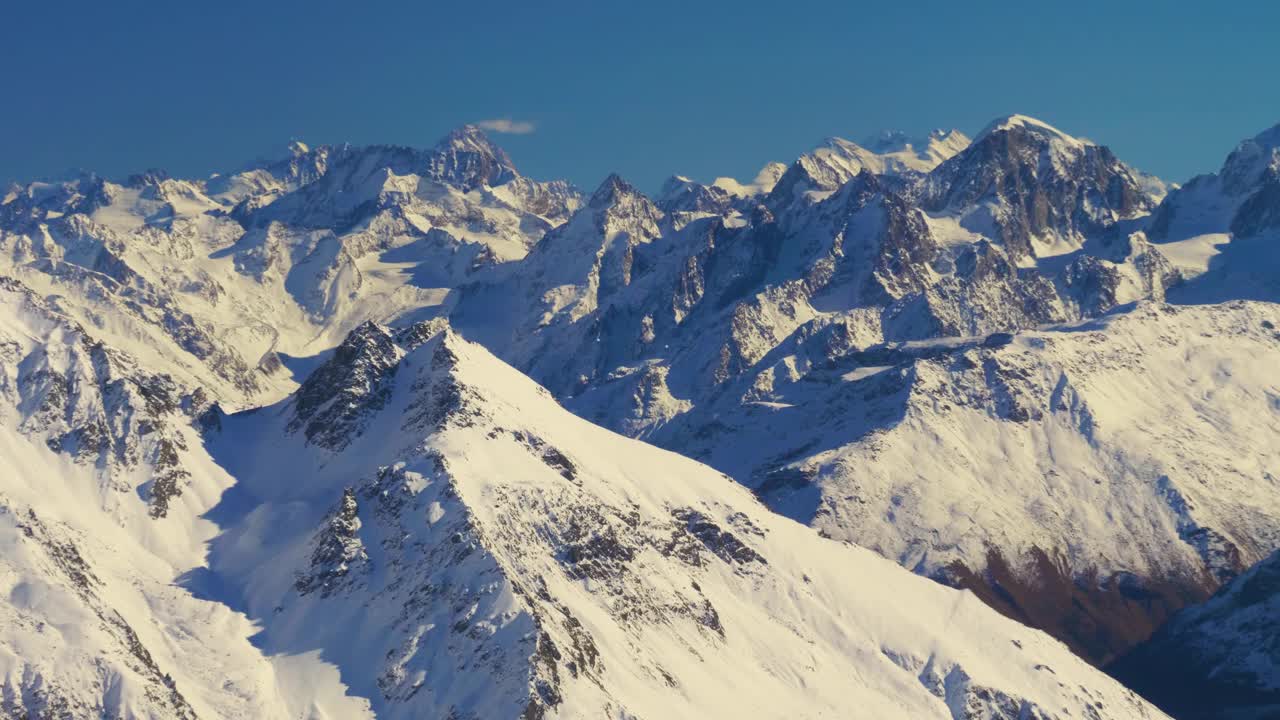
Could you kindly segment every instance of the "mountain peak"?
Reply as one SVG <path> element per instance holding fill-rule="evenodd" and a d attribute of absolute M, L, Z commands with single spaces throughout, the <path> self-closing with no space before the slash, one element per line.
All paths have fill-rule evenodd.
<path fill-rule="evenodd" d="M 682 175 L 670 175 L 664 182 L 659 194 L 664 194 L 669 191 L 694 182 L 690 177 Z"/>
<path fill-rule="evenodd" d="M 594 192 L 589 201 L 590 207 L 601 208 L 618 202 L 621 198 L 634 195 L 643 196 L 641 192 L 616 173 L 611 173 Z"/>
<path fill-rule="evenodd" d="M 393 372 L 403 353 L 387 330 L 371 320 L 366 320 L 350 332 L 325 363 L 315 370 L 299 388 L 293 404 L 293 417 L 289 425 L 290 433 L 304 428 L 308 443 L 335 450 L 343 448 L 360 429 L 366 416 L 380 409 L 387 400 L 386 377 Z"/>
<path fill-rule="evenodd" d="M 165 181 L 170 179 L 169 173 L 162 169 L 150 168 L 142 172 L 131 175 L 125 181 L 124 185 L 134 188 L 140 188 L 158 185 Z"/>
<path fill-rule="evenodd" d="M 1226 188 L 1232 195 L 1242 195 L 1253 191 L 1268 178 L 1280 176 L 1280 125 L 1276 125 L 1240 143 L 1227 158 L 1220 173 Z"/>
<path fill-rule="evenodd" d="M 996 119 L 987 125 L 974 139 L 975 144 L 998 132 L 1017 130 L 1023 130 L 1052 141 L 1057 141 L 1080 147 L 1091 144 L 1072 136 L 1041 120 L 1023 114 L 1011 114 Z"/>
<path fill-rule="evenodd" d="M 664 182 L 658 193 L 658 198 L 660 203 L 672 197 L 686 193 L 694 186 L 700 185 L 688 177 L 680 175 L 671 175 Z"/>
<path fill-rule="evenodd" d="M 935 128 L 928 134 L 927 144 L 931 146 L 955 147 L 957 152 L 971 143 L 971 139 L 964 133 L 956 129 Z"/>
<path fill-rule="evenodd" d="M 497 149 L 484 131 L 476 125 L 468 123 L 453 129 L 437 144 L 437 148 L 450 147 L 468 147 Z"/>
<path fill-rule="evenodd" d="M 469 191 L 486 185 L 491 187 L 501 185 L 520 175 L 506 152 L 492 142 L 486 133 L 476 125 L 466 124 L 452 131 L 433 148 L 426 173 L 432 179 Z"/>
<path fill-rule="evenodd" d="M 823 147 L 837 149 L 866 149 L 857 143 L 839 136 L 829 136 L 824 138 L 819 147 Z"/>
<path fill-rule="evenodd" d="M 1252 140 L 1260 146 L 1270 149 L 1280 148 L 1280 122 L 1255 136 Z"/>
<path fill-rule="evenodd" d="M 1040 120 L 1018 113 L 993 120 L 966 149 L 944 162 L 927 179 L 925 206 L 932 210 L 964 211 L 982 203 L 997 209 L 993 215 L 1004 250 L 1018 262 L 1042 252 L 1044 241 L 1078 244 L 1080 238 L 1110 226 L 1120 220 L 1135 218 L 1151 210 L 1154 204 L 1150 196 L 1139 186 L 1132 170 L 1117 159 L 1106 147 L 1075 138 Z M 1025 178 L 1021 183 L 1004 183 L 1007 177 Z M 1043 244 L 1039 251 L 1032 243 L 1033 239 Z M 1101 202 L 1083 200 L 1089 197 L 1102 198 Z M 1036 213 L 1026 210 L 1037 205 Z"/>
<path fill-rule="evenodd" d="M 968 147 L 969 139 L 957 131 L 937 131 L 926 138 L 914 138 L 901 131 L 889 130 L 873 136 L 862 145 L 840 137 L 828 137 L 813 151 L 801 156 L 778 181 L 784 195 L 789 196 L 797 189 L 829 191 L 834 190 L 864 170 L 881 175 L 901 176 L 927 173 Z"/>
<path fill-rule="evenodd" d="M 725 189 L 714 184 L 708 185 L 694 181 L 685 176 L 673 175 L 665 181 L 656 199 L 657 206 L 665 212 L 681 211 L 685 212 L 720 213 L 729 209 L 733 196 Z"/>

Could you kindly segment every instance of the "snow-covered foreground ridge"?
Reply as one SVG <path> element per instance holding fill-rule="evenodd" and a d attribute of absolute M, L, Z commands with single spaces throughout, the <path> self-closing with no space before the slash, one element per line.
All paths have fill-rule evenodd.
<path fill-rule="evenodd" d="M 437 322 L 393 332 L 369 323 L 357 329 L 297 393 L 274 406 L 239 414 L 201 413 L 205 441 L 192 434 L 176 452 L 192 476 L 159 519 L 125 473 L 109 488 L 92 467 L 45 448 L 51 426 L 5 423 L 1 448 L 16 470 L 0 489 L 5 623 L 0 638 L 0 712 L 12 717 L 637 717 L 1163 717 L 1047 636 L 1002 617 L 974 597 L 919 578 L 868 551 L 821 538 L 814 531 L 768 512 L 738 483 L 698 463 L 593 426 L 562 409 L 544 389 Z M 77 349 L 93 341 L 56 315 L 21 293 L 5 292 L 4 346 L 21 369 L 49 356 L 51 370 L 75 378 Z M 69 398 L 33 394 L 31 375 L 4 375 L 7 409 L 24 420 L 64 400 L 89 418 L 112 393 L 76 385 Z M 140 427 L 110 435 L 125 446 L 153 434 Z M 176 410 L 161 413 L 182 435 L 192 431 Z"/>

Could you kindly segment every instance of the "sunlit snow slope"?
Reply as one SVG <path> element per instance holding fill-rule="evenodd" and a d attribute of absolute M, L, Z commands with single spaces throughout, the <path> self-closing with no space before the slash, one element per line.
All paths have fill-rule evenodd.
<path fill-rule="evenodd" d="M 822 539 L 812 530 L 767 512 L 743 487 L 702 465 L 609 432 L 570 415 L 536 384 L 450 331 L 420 326 L 395 334 L 368 324 L 358 329 L 292 399 L 274 407 L 225 418 L 210 447 L 241 483 L 211 557 L 211 572 L 244 598 L 246 611 L 265 625 L 262 644 L 269 653 L 318 652 L 339 667 L 354 692 L 370 697 L 380 717 L 468 716 L 783 717 L 1050 717 L 1096 713 L 1096 717 L 1144 717 L 1153 714 L 1135 695 L 1107 682 L 1059 643 L 1005 619 L 971 596 L 917 578 L 866 550 Z"/>
<path fill-rule="evenodd" d="M 1047 637 L 1003 618 L 974 597 L 918 578 L 865 550 L 831 541 L 762 508 L 743 487 L 707 467 L 596 427 L 564 411 L 542 388 L 435 321 L 393 333 L 370 323 L 358 328 L 289 400 L 230 417 L 138 372 L 131 358 L 118 352 L 107 364 L 85 365 L 81 353 L 100 346 L 80 328 L 14 285 L 4 291 L 4 424 L 0 449 L 13 470 L 0 486 L 0 572 L 6 597 L 0 643 L 3 712 L 12 717 L 415 717 L 827 717 L 1160 717 L 1159 713 Z M 169 460 L 146 451 L 156 436 L 168 438 L 184 476 L 159 515 L 147 484 Z M 80 454 L 50 439 L 86 436 L 100 419 L 107 423 L 95 447 Z"/>
<path fill-rule="evenodd" d="M 916 141 L 892 132 L 861 145 L 834 138 L 789 165 L 769 163 L 751 183 L 672 178 L 653 199 L 614 174 L 586 197 L 564 182 L 530 180 L 477 127 L 462 127 L 431 148 L 290 145 L 287 156 L 197 180 L 152 171 L 117 181 L 90 175 L 12 185 L 0 197 L 0 521 L 5 628 L 0 715 L 149 717 L 582 716 L 715 716 L 756 706 L 778 716 L 1133 717 L 1144 707 L 1049 642 L 976 604 L 1051 633 L 1095 665 L 1128 651 L 1181 606 L 1199 602 L 1280 545 L 1280 391 L 1272 369 L 1280 363 L 1280 129 L 1243 141 L 1218 171 L 1171 190 L 1099 145 L 1024 115 L 998 118 L 972 141 L 955 131 Z M 911 572 L 973 591 L 966 596 L 911 577 Z M 653 444 L 625 441 L 586 421 Z"/>

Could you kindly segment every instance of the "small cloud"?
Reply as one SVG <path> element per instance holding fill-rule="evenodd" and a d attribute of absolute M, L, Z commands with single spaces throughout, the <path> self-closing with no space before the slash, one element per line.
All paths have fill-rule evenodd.
<path fill-rule="evenodd" d="M 507 118 L 494 119 L 482 120 L 476 123 L 477 126 L 487 131 L 504 134 L 515 134 L 520 135 L 534 133 L 535 127 L 533 123 L 525 121 L 518 121 Z"/>

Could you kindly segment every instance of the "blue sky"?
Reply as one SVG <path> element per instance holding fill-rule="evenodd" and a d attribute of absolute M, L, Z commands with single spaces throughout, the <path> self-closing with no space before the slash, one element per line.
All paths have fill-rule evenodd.
<path fill-rule="evenodd" d="M 533 133 L 495 135 L 525 173 L 540 178 L 565 177 L 589 189 L 614 170 L 650 191 L 673 172 L 707 180 L 722 173 L 748 178 L 767 160 L 788 161 L 830 134 L 858 139 L 887 127 L 919 132 L 942 126 L 973 133 L 999 114 L 1025 113 L 1110 146 L 1129 163 L 1176 181 L 1217 168 L 1234 143 L 1280 121 L 1275 69 L 1280 68 L 1280 4 L 1265 2 L 875 2 L 666 2 L 324 2 L 43 2 L 8 3 L 0 27 L 0 181 L 48 176 L 81 166 L 114 177 L 156 166 L 184 175 L 201 175 L 281 151 L 288 140 L 429 145 L 459 123 L 504 117 L 533 126 Z"/>

